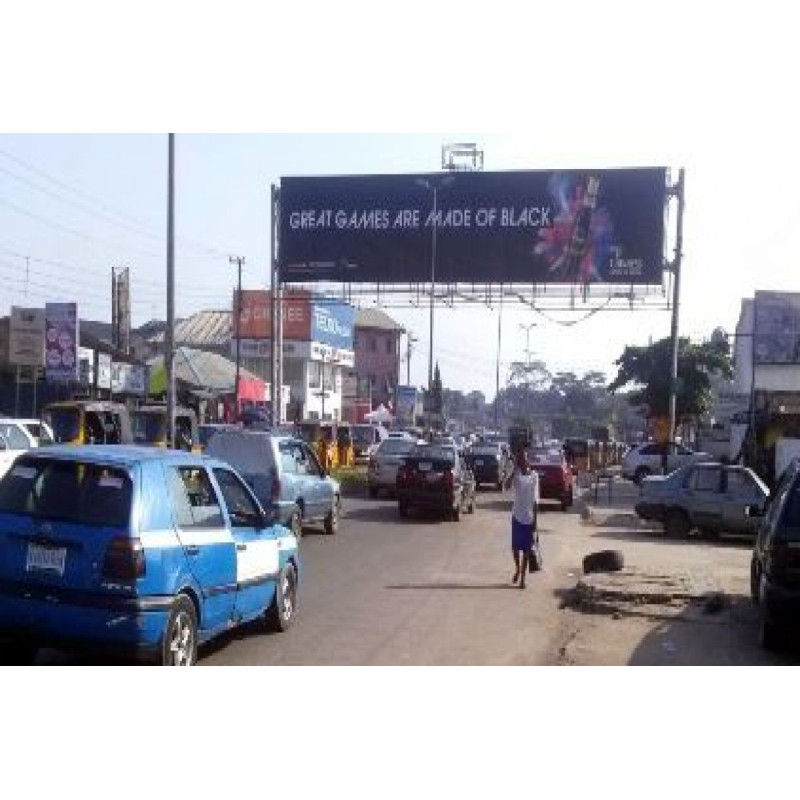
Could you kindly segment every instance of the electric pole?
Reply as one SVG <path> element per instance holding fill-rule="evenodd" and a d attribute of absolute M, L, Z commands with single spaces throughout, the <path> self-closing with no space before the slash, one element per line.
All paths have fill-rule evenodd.
<path fill-rule="evenodd" d="M 234 329 L 236 336 L 236 362 L 235 385 L 235 400 L 237 412 L 237 420 L 240 414 L 239 406 L 240 374 L 240 347 L 241 335 L 240 331 L 241 313 L 242 287 L 242 267 L 245 262 L 245 258 L 230 256 L 229 263 L 238 265 L 238 281 L 237 300 L 235 306 L 235 322 Z"/>
<path fill-rule="evenodd" d="M 165 351 L 164 358 L 167 380 L 167 419 L 168 441 L 170 447 L 175 447 L 175 391 L 174 362 L 175 292 L 174 257 L 174 134 L 170 133 L 168 137 L 168 198 L 167 221 L 167 324 L 165 334 Z"/>
<path fill-rule="evenodd" d="M 410 373 L 410 368 L 411 356 L 413 352 L 413 345 L 419 340 L 409 331 L 407 335 L 406 360 L 407 364 L 407 381 L 406 385 L 411 386 Z"/>
<path fill-rule="evenodd" d="M 683 229 L 684 202 L 684 186 L 685 170 L 681 167 L 677 185 L 670 189 L 670 193 L 677 198 L 677 223 L 675 253 L 672 268 L 674 276 L 674 286 L 671 331 L 672 344 L 669 401 L 669 442 L 675 442 L 677 415 L 677 385 L 678 379 L 679 327 L 680 278 L 681 272 Z M 666 454 L 664 460 L 664 471 L 666 475 Z"/>

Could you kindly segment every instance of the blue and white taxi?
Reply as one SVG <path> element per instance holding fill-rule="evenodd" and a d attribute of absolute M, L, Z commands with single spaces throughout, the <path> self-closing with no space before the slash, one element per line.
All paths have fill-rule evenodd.
<path fill-rule="evenodd" d="M 296 538 L 287 528 L 267 523 L 267 517 L 248 486 L 232 468 L 221 461 L 174 451 L 128 446 L 55 446 L 20 455 L 0 483 L 0 635 L 6 650 L 5 658 L 32 658 L 40 645 L 107 645 L 144 656 L 166 665 L 190 665 L 196 662 L 198 645 L 239 624 L 262 618 L 267 627 L 281 632 L 290 626 L 296 613 L 300 565 Z"/>

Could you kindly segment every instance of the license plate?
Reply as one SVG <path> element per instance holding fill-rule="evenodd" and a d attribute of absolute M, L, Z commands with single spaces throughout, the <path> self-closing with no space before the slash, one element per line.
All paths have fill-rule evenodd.
<path fill-rule="evenodd" d="M 26 571 L 38 571 L 51 572 L 63 576 L 65 564 L 66 548 L 43 547 L 32 543 L 28 545 L 26 564 Z"/>
<path fill-rule="evenodd" d="M 476 459 L 473 463 L 477 466 L 482 466 L 484 465 L 484 461 L 481 459 Z"/>
<path fill-rule="evenodd" d="M 427 472 L 431 470 L 432 468 L 432 463 L 430 462 L 420 462 L 418 468 L 420 472 Z"/>

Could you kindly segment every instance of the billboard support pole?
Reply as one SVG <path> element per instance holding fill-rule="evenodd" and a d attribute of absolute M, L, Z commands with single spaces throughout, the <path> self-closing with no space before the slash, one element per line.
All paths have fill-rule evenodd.
<path fill-rule="evenodd" d="M 502 336 L 502 321 L 503 299 L 503 287 L 501 283 L 500 290 L 498 312 L 497 345 L 496 372 L 496 393 L 494 407 L 494 422 L 496 431 L 498 427 L 499 407 L 500 375 L 500 363 Z"/>
<path fill-rule="evenodd" d="M 675 254 L 672 269 L 674 277 L 674 287 L 671 329 L 671 336 L 672 342 L 669 399 L 669 441 L 674 443 L 676 431 L 678 366 L 679 334 L 679 316 L 680 282 L 682 254 L 684 203 L 684 187 L 685 171 L 683 167 L 679 171 L 678 183 L 670 191 L 678 200 Z M 666 449 L 664 459 L 666 462 Z"/>
<path fill-rule="evenodd" d="M 240 352 L 241 334 L 240 330 L 241 312 L 242 270 L 242 266 L 245 259 L 239 256 L 235 257 L 231 256 L 228 263 L 236 264 L 238 269 L 237 298 L 235 305 L 235 311 L 236 317 L 234 323 L 233 329 L 236 335 L 236 360 L 235 383 L 235 399 L 237 411 L 237 420 L 238 422 L 240 397 L 240 371 L 241 357 Z"/>
<path fill-rule="evenodd" d="M 280 356 L 279 329 L 280 308 L 278 295 L 279 289 L 279 279 L 277 247 L 278 213 L 278 191 L 276 185 L 271 184 L 271 290 L 271 316 L 272 320 L 271 343 L 271 375 L 272 397 L 272 409 L 273 425 L 279 425 L 282 421 L 282 384 L 280 378 L 279 360 Z"/>
<path fill-rule="evenodd" d="M 174 360 L 175 293 L 174 256 L 174 133 L 169 133 L 168 138 L 168 198 L 167 221 L 167 319 L 164 360 L 166 369 L 167 383 L 167 421 L 168 441 L 169 447 L 174 447 L 175 439 L 175 393 Z"/>

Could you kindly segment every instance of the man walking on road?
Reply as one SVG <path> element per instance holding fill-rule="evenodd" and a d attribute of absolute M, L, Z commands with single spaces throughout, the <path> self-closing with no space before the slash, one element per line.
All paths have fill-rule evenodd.
<path fill-rule="evenodd" d="M 530 470 L 524 450 L 520 449 L 516 454 L 514 470 L 511 481 L 514 494 L 512 510 L 512 549 L 515 566 L 512 582 L 519 585 L 520 590 L 525 588 L 525 580 L 534 544 L 534 533 L 536 521 L 536 503 L 538 495 L 538 475 Z"/>

